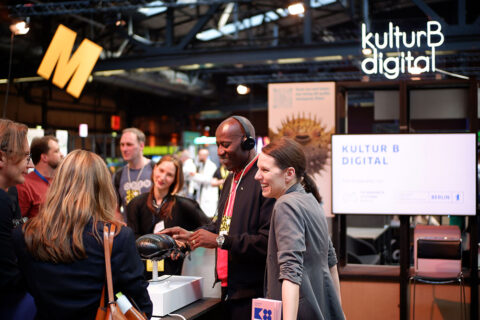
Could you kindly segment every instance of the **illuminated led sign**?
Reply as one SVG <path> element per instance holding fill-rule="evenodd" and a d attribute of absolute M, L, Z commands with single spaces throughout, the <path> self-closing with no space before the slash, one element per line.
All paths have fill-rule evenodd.
<path fill-rule="evenodd" d="M 382 74 L 389 79 L 396 79 L 400 73 L 406 73 L 417 74 L 425 72 L 435 72 L 436 68 L 435 61 L 435 56 L 436 48 L 440 46 L 444 43 L 444 36 L 441 30 L 441 23 L 434 21 L 427 21 L 426 30 L 406 32 L 401 31 L 399 27 L 389 23 L 387 32 L 379 33 L 367 32 L 366 24 L 362 24 L 362 51 L 370 49 L 373 52 L 362 60 L 361 67 L 362 71 L 366 74 Z M 431 55 L 423 55 L 415 56 L 411 51 L 426 51 L 425 49 L 431 52 Z M 387 56 L 383 51 L 395 52 L 397 56 Z"/>

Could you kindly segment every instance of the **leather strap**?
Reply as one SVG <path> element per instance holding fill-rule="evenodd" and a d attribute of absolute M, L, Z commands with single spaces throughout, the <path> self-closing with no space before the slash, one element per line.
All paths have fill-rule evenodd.
<path fill-rule="evenodd" d="M 113 284 L 111 268 L 111 254 L 113 245 L 113 241 L 115 233 L 115 225 L 113 224 L 110 225 L 110 229 L 105 223 L 104 228 L 104 247 L 105 255 L 106 277 L 107 281 L 108 299 L 110 307 L 114 302 L 115 304 L 115 300 L 113 292 Z"/>
<path fill-rule="evenodd" d="M 113 290 L 111 270 L 111 255 L 115 230 L 115 226 L 116 225 L 112 224 L 110 229 L 107 224 L 104 224 L 104 244 L 105 260 L 106 270 L 107 286 L 108 288 L 112 287 L 111 291 L 112 294 L 109 293 L 109 305 L 111 305 L 113 294 Z M 99 308 L 107 312 L 108 307 L 105 304 L 105 285 L 103 285 Z M 103 316 L 97 312 L 97 320 L 103 320 Z"/>

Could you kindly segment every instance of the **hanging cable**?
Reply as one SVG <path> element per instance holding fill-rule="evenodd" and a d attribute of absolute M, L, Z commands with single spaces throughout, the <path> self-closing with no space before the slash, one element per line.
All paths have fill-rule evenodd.
<path fill-rule="evenodd" d="M 13 50 L 14 38 L 14 34 L 12 31 L 11 35 L 10 48 L 9 61 L 8 72 L 7 81 L 7 85 L 6 89 L 4 105 L 3 109 L 2 118 L 6 118 L 6 112 L 8 100 L 9 91 L 10 83 L 11 72 L 12 62 Z"/>

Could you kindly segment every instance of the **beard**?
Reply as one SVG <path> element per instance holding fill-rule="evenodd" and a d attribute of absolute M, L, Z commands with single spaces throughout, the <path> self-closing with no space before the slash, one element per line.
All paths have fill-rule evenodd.
<path fill-rule="evenodd" d="M 56 169 L 60 163 L 60 161 L 56 161 L 50 160 L 47 162 L 49 166 L 50 167 L 53 169 Z"/>

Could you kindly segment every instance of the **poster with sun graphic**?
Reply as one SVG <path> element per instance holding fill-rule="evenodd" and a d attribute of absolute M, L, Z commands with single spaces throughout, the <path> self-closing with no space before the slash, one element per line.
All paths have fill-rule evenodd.
<path fill-rule="evenodd" d="M 327 216 L 331 216 L 331 136 L 335 131 L 335 82 L 315 82 L 313 83 L 281 83 L 268 85 L 268 117 L 269 137 L 273 140 L 280 137 L 287 137 L 295 140 L 303 146 L 307 159 L 307 172 L 316 181 L 323 203 L 324 210 Z"/>

